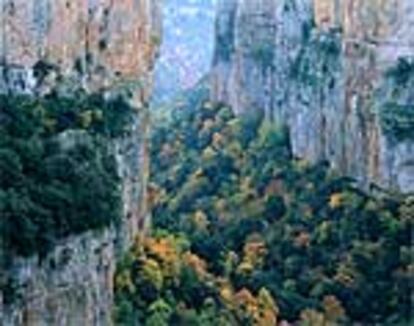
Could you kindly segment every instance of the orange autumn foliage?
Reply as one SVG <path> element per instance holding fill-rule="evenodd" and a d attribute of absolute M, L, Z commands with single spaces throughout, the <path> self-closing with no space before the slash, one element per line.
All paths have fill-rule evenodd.
<path fill-rule="evenodd" d="M 329 205 L 329 207 L 332 209 L 336 209 L 342 206 L 343 201 L 343 197 L 341 193 L 335 193 L 330 196 Z"/>
<path fill-rule="evenodd" d="M 246 317 L 251 320 L 254 326 L 264 326 L 277 325 L 278 308 L 275 302 L 270 294 L 266 289 L 262 288 L 259 292 L 258 296 L 256 298 L 248 289 L 244 288 L 237 292 L 234 296 L 234 304 L 236 313 L 243 321 Z"/>
<path fill-rule="evenodd" d="M 175 245 L 172 239 L 168 238 L 162 238 L 158 239 L 154 238 L 147 238 L 144 242 L 144 248 L 146 253 L 151 257 L 153 257 L 160 263 L 163 274 L 168 277 L 174 277 L 178 275 L 179 271 L 180 257 Z"/>
<path fill-rule="evenodd" d="M 326 317 L 329 321 L 333 321 L 333 322 L 337 321 L 345 316 L 345 310 L 342 305 L 342 304 L 335 296 L 331 295 L 327 296 L 325 296 L 323 300 L 323 305 Z"/>
<path fill-rule="evenodd" d="M 208 275 L 207 270 L 207 263 L 202 259 L 198 256 L 190 252 L 186 252 L 183 256 L 183 260 L 185 264 L 193 269 L 200 278 L 204 278 Z"/>

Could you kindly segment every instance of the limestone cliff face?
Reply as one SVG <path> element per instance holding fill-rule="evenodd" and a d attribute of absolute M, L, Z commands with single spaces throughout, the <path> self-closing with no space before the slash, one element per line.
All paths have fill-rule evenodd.
<path fill-rule="evenodd" d="M 17 68 L 22 68 L 21 77 L 28 75 L 27 80 L 15 80 L 16 84 L 10 83 L 7 87 L 32 88 L 31 68 L 41 61 L 56 68 L 61 75 L 75 79 L 88 89 L 109 88 L 125 82 L 141 83 L 143 92 L 149 89 L 145 87 L 148 80 L 148 71 L 152 67 L 154 55 L 160 38 L 160 1 L 140 0 L 71 0 L 0 0 L 0 58 L 2 63 Z"/>
<path fill-rule="evenodd" d="M 91 233 L 67 239 L 59 245 L 40 263 L 36 256 L 30 259 L 17 259 L 8 273 L 13 273 L 15 290 L 13 294 L 15 303 L 0 305 L 0 318 L 1 324 L 6 326 L 25 325 L 111 325 L 111 308 L 113 300 L 112 288 L 113 276 L 115 267 L 114 262 L 115 251 L 114 244 L 114 233 L 110 229 L 100 233 Z"/>
<path fill-rule="evenodd" d="M 109 94 L 122 92 L 131 97 L 131 102 L 138 110 L 129 128 L 128 136 L 117 140 L 113 145 L 117 160 L 119 173 L 123 181 L 122 185 L 124 209 L 124 218 L 119 229 L 109 229 L 63 240 L 46 258 L 16 259 L 5 273 L 12 277 L 18 295 L 12 304 L 6 304 L 5 294 L 0 293 L 0 325 L 111 325 L 112 280 L 117 253 L 129 245 L 140 229 L 146 226 L 146 209 L 145 205 L 147 169 L 146 136 L 148 114 L 146 105 L 151 90 L 152 70 L 158 49 L 161 29 L 160 0 L 0 0 L 0 92 L 42 94 L 54 89 L 67 95 L 80 87 L 90 92 L 101 91 Z"/>
<path fill-rule="evenodd" d="M 262 112 L 266 118 L 289 125 L 294 154 L 314 161 L 326 160 L 346 174 L 354 176 L 365 185 L 372 182 L 389 189 L 398 189 L 406 192 L 414 190 L 414 140 L 410 131 L 401 138 L 397 135 L 402 123 L 407 130 L 413 125 L 414 97 L 412 59 L 414 55 L 414 3 L 410 0 L 287 0 L 283 1 L 269 0 L 252 1 L 246 0 L 222 1 L 219 5 L 217 24 L 217 43 L 212 78 L 213 99 L 230 103 L 238 113 Z"/>

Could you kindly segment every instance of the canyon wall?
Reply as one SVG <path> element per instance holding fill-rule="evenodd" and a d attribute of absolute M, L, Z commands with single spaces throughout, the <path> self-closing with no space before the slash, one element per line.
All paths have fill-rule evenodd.
<path fill-rule="evenodd" d="M 111 313 L 113 296 L 112 281 L 117 255 L 130 244 L 146 223 L 146 184 L 148 165 L 146 142 L 148 123 L 148 103 L 152 81 L 152 69 L 157 55 L 161 34 L 160 0 L 0 0 L 0 93 L 24 93 L 36 96 L 45 94 L 53 90 L 68 96 L 80 89 L 90 92 L 102 92 L 109 95 L 123 93 L 137 110 L 125 137 L 115 140 L 113 146 L 122 183 L 124 217 L 119 228 L 109 228 L 100 232 L 92 232 L 64 240 L 46 257 L 25 259 L 16 258 L 9 265 L 8 270 L 0 272 L 0 277 L 11 278 L 13 282 L 13 303 L 7 297 L 10 293 L 0 293 L 0 325 L 111 325 Z"/>
<path fill-rule="evenodd" d="M 414 3 L 410 0 L 257 0 L 224 0 L 219 3 L 218 9 L 215 56 L 211 78 L 213 100 L 228 102 L 238 114 L 259 113 L 278 124 L 285 124 L 289 127 L 294 155 L 313 161 L 328 160 L 336 168 L 347 175 L 353 176 L 365 186 L 375 184 L 386 189 L 407 192 L 414 191 L 414 63 Z"/>

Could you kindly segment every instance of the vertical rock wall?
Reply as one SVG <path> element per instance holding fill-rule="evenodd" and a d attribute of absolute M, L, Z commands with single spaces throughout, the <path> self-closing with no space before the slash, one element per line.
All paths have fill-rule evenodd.
<path fill-rule="evenodd" d="M 240 0 L 222 1 L 220 5 L 217 19 L 216 52 L 212 76 L 213 99 L 227 102 L 233 106 L 236 112 L 243 114 L 260 111 L 266 118 L 289 126 L 295 155 L 314 161 L 327 160 L 344 173 L 356 177 L 364 186 L 373 182 L 383 187 L 408 192 L 414 190 L 414 140 L 410 137 L 395 137 L 384 125 L 382 116 L 385 111 L 388 116 L 393 114 L 388 108 L 406 109 L 404 115 L 406 120 L 412 119 L 414 107 L 413 73 L 408 74 L 403 83 L 389 72 L 412 67 L 410 63 L 414 54 L 414 2 L 407 0 L 262 0 L 258 1 Z M 396 115 L 395 120 L 402 119 Z"/>
<path fill-rule="evenodd" d="M 148 72 L 152 68 L 154 55 L 160 39 L 160 0 L 123 0 L 119 1 L 105 0 L 28 0 L 0 0 L 0 62 L 10 67 L 24 69 L 30 76 L 30 69 L 41 61 L 56 68 L 61 75 L 75 79 L 88 89 L 111 88 L 125 82 L 140 83 L 144 93 L 148 91 Z M 23 80 L 21 88 L 30 88 L 31 84 L 25 85 Z"/>
<path fill-rule="evenodd" d="M 147 103 L 151 89 L 152 70 L 160 42 L 161 16 L 160 0 L 0 0 L 0 93 L 24 93 L 40 95 L 54 88 L 67 95 L 80 87 L 90 92 L 100 91 L 110 93 L 122 92 L 129 95 L 138 112 L 129 128 L 129 135 L 115 141 L 114 146 L 118 163 L 118 169 L 123 181 L 122 187 L 124 210 L 124 218 L 118 230 L 108 229 L 101 232 L 92 232 L 64 240 L 45 258 L 15 259 L 8 270 L 0 274 L 12 276 L 14 284 L 14 303 L 7 303 L 9 293 L 0 293 L 0 325 L 110 325 L 113 296 L 112 281 L 117 254 L 128 245 L 146 223 L 146 209 L 145 204 L 148 157 L 146 151 L 146 137 L 148 125 Z"/>

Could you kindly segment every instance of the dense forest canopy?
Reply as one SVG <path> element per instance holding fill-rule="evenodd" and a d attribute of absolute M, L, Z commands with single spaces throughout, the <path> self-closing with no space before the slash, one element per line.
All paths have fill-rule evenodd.
<path fill-rule="evenodd" d="M 145 325 L 275 325 L 277 321 L 297 322 L 301 325 L 372 324 L 409 325 L 411 310 L 411 225 L 414 209 L 413 198 L 383 196 L 377 198 L 356 188 L 353 180 L 339 175 L 325 163 L 314 164 L 292 157 L 286 130 L 253 118 L 237 118 L 227 106 L 194 99 L 174 110 L 172 121 L 154 128 L 151 140 L 151 192 L 153 232 L 148 237 L 136 244 L 120 263 L 116 279 L 116 320 L 122 325 L 134 325 L 137 319 Z"/>

